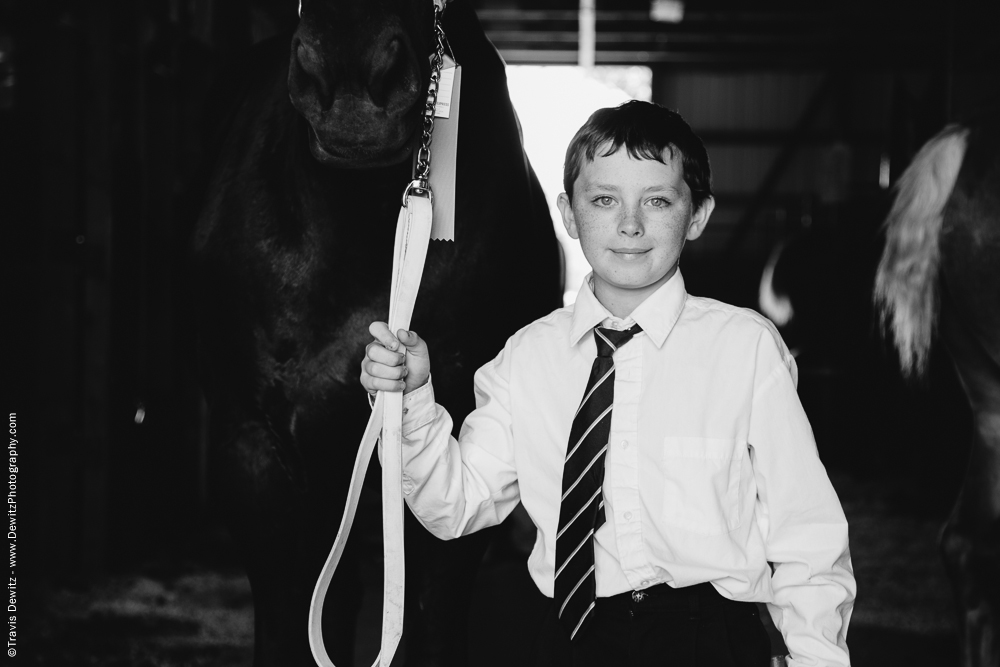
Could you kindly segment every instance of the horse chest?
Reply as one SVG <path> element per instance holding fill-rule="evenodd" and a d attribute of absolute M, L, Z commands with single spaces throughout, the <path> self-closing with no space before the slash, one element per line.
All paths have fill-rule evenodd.
<path fill-rule="evenodd" d="M 265 386 L 280 387 L 285 401 L 297 406 L 324 396 L 324 403 L 338 394 L 358 389 L 357 378 L 365 346 L 371 339 L 367 326 L 373 321 L 387 319 L 396 211 L 393 206 L 371 206 L 364 212 L 353 202 L 338 209 L 339 215 L 331 215 L 329 207 L 322 220 L 312 220 L 293 244 L 261 243 L 257 265 L 265 268 L 258 291 L 265 295 L 256 337 L 257 364 Z M 456 287 L 452 275 L 454 243 L 433 242 L 429 251 L 415 321 L 422 324 L 421 333 L 432 340 L 440 337 L 436 329 L 450 327 L 459 309 L 447 292 Z M 460 362 L 461 350 L 449 345 L 449 352 L 438 359 L 441 368 Z M 464 275 L 465 280 L 476 282 L 476 275 Z"/>

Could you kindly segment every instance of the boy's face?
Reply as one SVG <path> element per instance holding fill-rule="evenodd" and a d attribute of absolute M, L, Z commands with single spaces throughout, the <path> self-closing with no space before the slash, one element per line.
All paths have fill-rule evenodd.
<path fill-rule="evenodd" d="M 565 193 L 559 195 L 558 204 L 566 228 L 571 237 L 579 240 L 585 256 L 593 269 L 594 290 L 598 300 L 616 314 L 612 304 L 628 304 L 628 313 L 674 274 L 685 242 L 700 236 L 714 207 L 714 202 L 710 197 L 694 212 L 690 189 L 683 177 L 683 168 L 679 151 L 664 151 L 664 164 L 654 160 L 633 159 L 623 147 L 610 156 L 600 157 L 607 147 L 601 147 L 593 163 L 585 161 L 575 182 L 572 202 Z"/>

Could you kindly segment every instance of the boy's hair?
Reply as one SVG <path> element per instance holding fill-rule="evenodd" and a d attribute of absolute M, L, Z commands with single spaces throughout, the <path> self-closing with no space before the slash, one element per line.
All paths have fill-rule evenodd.
<path fill-rule="evenodd" d="M 681 154 L 684 179 L 691 191 L 694 210 L 698 210 L 703 202 L 712 195 L 710 166 L 707 152 L 701 140 L 677 112 L 655 104 L 638 100 L 631 100 L 613 108 L 602 108 L 593 113 L 572 139 L 566 153 L 563 182 L 566 194 L 572 201 L 573 185 L 583 166 L 583 160 L 593 161 L 598 149 L 606 144 L 611 144 L 601 157 L 612 155 L 624 145 L 632 159 L 654 159 L 664 164 L 662 154 L 666 148 L 673 157 L 675 149 Z"/>

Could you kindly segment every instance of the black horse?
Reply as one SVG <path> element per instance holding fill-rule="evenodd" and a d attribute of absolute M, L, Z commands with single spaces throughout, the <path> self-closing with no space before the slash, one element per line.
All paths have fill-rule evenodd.
<path fill-rule="evenodd" d="M 428 83 L 434 11 L 431 0 L 307 0 L 289 50 L 287 40 L 261 45 L 243 70 L 227 78 L 232 110 L 218 136 L 220 149 L 195 237 L 200 367 L 210 407 L 214 489 L 245 560 L 255 604 L 255 665 L 313 665 L 307 642 L 307 617 L 313 585 L 333 541 L 345 501 L 354 455 L 370 410 L 357 379 L 371 321 L 387 318 L 394 230 L 402 193 L 411 176 L 411 161 Z M 474 404 L 471 375 L 498 352 L 511 332 L 560 305 L 561 279 L 558 248 L 544 196 L 523 152 L 501 60 L 465 0 L 455 0 L 443 13 L 443 27 L 463 72 L 458 151 L 455 242 L 431 241 L 413 323 L 433 351 L 438 398 L 461 420 Z M 439 543 L 408 518 L 408 595 L 403 654 L 408 664 L 460 664 L 464 662 L 467 594 L 482 545 L 475 540 Z M 359 568 L 380 555 L 377 490 L 365 496 L 325 610 L 327 646 L 336 665 L 352 665 L 356 620 L 363 593 Z"/>
<path fill-rule="evenodd" d="M 924 145 L 900 179 L 896 201 L 887 220 L 887 241 L 876 281 L 876 301 L 892 331 L 904 371 L 917 374 L 926 370 L 933 334 L 937 332 L 953 362 L 973 415 L 972 444 L 962 489 L 942 534 L 941 545 L 959 609 L 963 667 L 982 667 L 1000 665 L 1000 125 L 995 111 L 967 125 L 951 125 Z M 943 443 L 937 456 L 948 457 L 952 443 Z"/>

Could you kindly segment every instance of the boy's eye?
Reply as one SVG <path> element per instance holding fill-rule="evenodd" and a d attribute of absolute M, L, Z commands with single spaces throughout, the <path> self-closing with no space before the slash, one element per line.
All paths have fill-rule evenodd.
<path fill-rule="evenodd" d="M 664 207 L 669 206 L 670 202 L 662 197 L 656 197 L 650 200 L 650 204 L 655 207 Z"/>
<path fill-rule="evenodd" d="M 594 202 L 601 206 L 610 206 L 614 201 L 612 197 L 608 196 L 599 196 L 594 199 Z"/>

